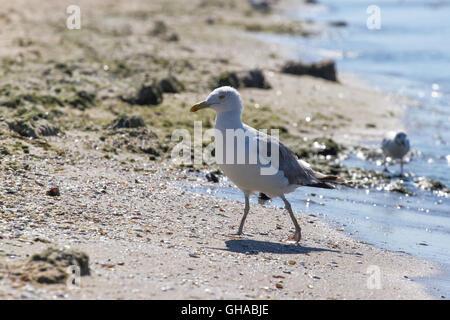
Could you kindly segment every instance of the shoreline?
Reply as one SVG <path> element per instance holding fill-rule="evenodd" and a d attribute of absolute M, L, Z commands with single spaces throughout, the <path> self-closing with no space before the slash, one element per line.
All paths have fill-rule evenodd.
<path fill-rule="evenodd" d="M 288 217 L 282 209 L 252 204 L 243 240 L 228 237 L 236 228 L 243 209 L 241 201 L 225 200 L 181 190 L 175 184 L 209 184 L 187 169 L 175 168 L 164 155 L 153 162 L 146 153 L 132 151 L 132 134 L 150 135 L 146 130 L 154 132 L 159 139 L 150 140 L 153 146 L 164 143 L 165 136 L 175 126 L 188 126 L 196 119 L 210 124 L 212 114 L 191 116 L 186 107 L 208 93 L 210 79 L 225 71 L 246 70 L 257 67 L 262 68 L 273 89 L 267 90 L 248 88 L 240 90 L 245 104 L 244 116 L 250 125 L 284 126 L 287 132 L 283 140 L 290 146 L 298 146 L 298 141 L 329 135 L 345 145 L 356 143 L 346 136 L 349 130 L 355 135 L 375 136 L 386 129 L 398 125 L 398 110 L 381 95 L 371 90 L 305 76 L 300 77 L 274 72 L 284 60 L 278 53 L 279 48 L 248 39 L 238 21 L 220 21 L 215 15 L 218 3 L 202 9 L 216 21 L 211 25 L 198 17 L 185 15 L 175 5 L 165 9 L 171 14 L 157 12 L 163 1 L 135 5 L 132 12 L 126 9 L 127 3 L 118 3 L 111 9 L 105 9 L 108 0 L 98 4 L 106 21 L 90 21 L 89 36 L 81 32 L 76 38 L 81 48 L 62 58 L 63 47 L 47 53 L 51 71 L 62 70 L 66 75 L 56 74 L 67 84 L 76 75 L 84 80 L 74 85 L 78 91 L 86 83 L 102 82 L 93 105 L 81 110 L 68 107 L 40 106 L 45 110 L 58 110 L 64 114 L 53 122 L 64 129 L 64 135 L 44 138 L 49 148 L 13 133 L 6 124 L 17 110 L 9 110 L 1 122 L 2 138 L 9 154 L 3 154 L 1 166 L 0 281 L 0 299 L 275 299 L 433 299 L 424 286 L 411 279 L 438 273 L 437 265 L 429 261 L 379 249 L 350 238 L 313 215 L 300 214 L 305 238 L 299 247 L 285 245 L 279 242 L 291 232 Z M 64 284 L 44 285 L 31 282 L 22 268 L 31 255 L 50 246 L 74 248 L 86 252 L 90 258 L 91 276 L 81 278 L 81 290 L 69 290 Z M 186 87 L 185 91 L 172 95 L 165 95 L 162 105 L 150 108 L 130 106 L 116 98 L 125 95 L 134 82 L 140 83 L 145 75 L 136 71 L 149 67 L 156 74 L 166 74 L 168 64 L 181 71 L 177 75 Z M 95 41 L 107 39 L 121 45 L 122 38 L 126 38 L 135 54 L 126 62 L 108 62 L 107 67 L 121 75 L 116 78 L 88 68 L 104 67 L 109 47 L 94 46 Z M 139 28 L 147 25 L 139 18 L 129 23 L 129 14 L 155 21 L 167 17 L 167 27 L 178 34 L 179 41 L 167 41 L 162 38 L 147 38 L 144 42 Z M 146 129 L 104 129 L 120 113 L 139 114 L 147 124 Z M 228 8 L 247 23 L 247 18 L 267 29 L 281 26 L 269 15 L 249 14 L 247 8 Z M 369 266 L 380 267 L 381 289 L 368 288 Z M 23 56 L 55 42 L 47 28 L 47 42 L 32 44 Z M 13 65 L 5 81 L 24 78 L 20 66 Z M 376 121 L 371 129 L 358 112 L 362 107 Z M 43 70 L 33 71 L 44 61 L 25 60 L 34 76 L 40 75 Z M 44 193 L 55 184 L 61 190 L 60 196 L 50 197 Z M 59 41 L 72 43 L 72 35 L 61 32 Z M 108 18 L 124 28 L 108 29 Z M 92 48 L 98 53 L 93 62 L 80 60 L 94 54 Z M 165 59 L 174 59 L 166 65 L 158 51 L 162 46 Z M 145 54 L 148 50 L 161 59 L 153 61 Z M 185 9 L 193 14 L 197 2 Z M 36 15 L 28 24 L 39 18 L 40 8 L 36 8 Z M 96 4 L 81 3 L 98 10 Z M 77 74 L 77 70 L 84 68 L 89 72 Z M 59 64 L 50 64 L 49 59 L 55 59 Z M 305 116 L 311 116 L 313 121 L 305 121 Z M 121 140 L 125 135 L 131 142 Z M 142 51 L 142 43 L 149 47 Z M 119 20 L 117 11 L 124 15 Z M 341 117 L 329 117 L 330 113 Z"/>

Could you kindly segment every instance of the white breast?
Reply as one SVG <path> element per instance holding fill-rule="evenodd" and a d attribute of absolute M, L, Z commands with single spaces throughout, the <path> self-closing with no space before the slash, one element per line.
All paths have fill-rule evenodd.
<path fill-rule="evenodd" d="M 225 129 L 218 129 L 222 136 L 216 136 L 216 159 L 219 166 L 226 176 L 238 186 L 242 190 L 249 193 L 262 192 L 271 197 L 275 197 L 295 190 L 296 186 L 290 186 L 288 180 L 282 171 L 260 161 L 267 155 L 262 150 L 250 147 L 252 144 L 256 147 L 257 143 L 254 138 L 257 131 L 252 128 L 249 131 L 245 126 L 234 130 L 242 130 L 246 137 L 244 147 L 240 146 L 234 138 L 234 143 L 229 139 L 231 135 L 227 137 Z M 223 137 L 223 143 L 219 142 Z M 222 154 L 219 153 L 222 149 Z M 237 156 L 240 155 L 241 159 Z"/>
<path fill-rule="evenodd" d="M 392 158 L 399 159 L 405 156 L 409 150 L 409 146 L 407 145 L 405 146 L 395 143 L 395 141 L 391 139 L 384 139 L 382 143 L 382 149 L 384 154 Z"/>

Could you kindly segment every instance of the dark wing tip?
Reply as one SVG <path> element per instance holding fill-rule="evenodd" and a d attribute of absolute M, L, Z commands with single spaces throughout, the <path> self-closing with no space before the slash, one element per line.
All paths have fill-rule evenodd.
<path fill-rule="evenodd" d="M 314 183 L 306 185 L 306 186 L 311 187 L 319 188 L 330 189 L 335 189 L 335 186 L 332 185 L 328 183 L 324 182 L 317 182 L 319 183 Z"/>

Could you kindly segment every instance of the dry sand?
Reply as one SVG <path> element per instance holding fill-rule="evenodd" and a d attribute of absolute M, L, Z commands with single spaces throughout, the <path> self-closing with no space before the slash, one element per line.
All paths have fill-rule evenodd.
<path fill-rule="evenodd" d="M 13 83 L 25 90 L 49 91 L 40 79 L 44 68 L 54 69 L 54 62 L 79 61 L 70 81 L 58 78 L 59 83 L 85 88 L 92 84 L 97 93 L 98 103 L 87 110 L 75 110 L 67 106 L 59 108 L 64 114 L 57 124 L 64 129 L 65 135 L 46 138 L 50 149 L 12 133 L 6 123 L 15 114 L 6 108 L 0 126 L 2 143 L 12 152 L 2 155 L 0 177 L 0 299 L 232 299 L 428 299 L 432 298 L 415 279 L 436 274 L 438 268 L 430 262 L 378 249 L 350 238 L 314 216 L 314 212 L 297 213 L 303 229 L 302 246 L 289 246 L 280 242 L 292 231 L 289 217 L 281 208 L 252 204 L 243 239 L 229 237 L 235 232 L 243 210 L 243 203 L 185 191 L 185 186 L 208 184 L 202 175 L 175 166 L 164 156 L 157 161 L 150 161 L 148 155 L 119 149 L 113 152 L 102 143 L 110 132 L 103 127 L 122 112 L 142 115 L 151 131 L 162 137 L 178 126 L 189 126 L 196 120 L 212 123 L 213 114 L 193 115 L 188 113 L 188 105 L 205 97 L 209 90 L 209 79 L 223 71 L 261 67 L 272 86 L 271 90 L 241 89 L 245 106 L 244 117 L 249 123 L 263 114 L 255 104 L 266 110 L 266 120 L 277 126 L 284 125 L 289 133 L 286 137 L 291 147 L 305 137 L 330 136 L 347 146 L 378 137 L 386 130 L 398 128 L 401 111 L 390 97 L 360 86 L 341 74 L 339 84 L 316 78 L 285 75 L 276 71 L 290 52 L 253 39 L 242 29 L 242 23 L 258 23 L 269 28 L 280 25 L 281 13 L 262 15 L 254 13 L 241 1 L 149 1 L 80 1 L 80 6 L 88 21 L 81 31 L 64 31 L 65 5 L 62 1 L 48 1 L 43 4 L 13 1 L 1 9 L 0 18 L 7 23 L 1 34 L 0 57 L 25 59 L 25 65 L 12 64 L 12 73 L 4 71 L 1 84 Z M 90 258 L 91 275 L 82 277 L 80 289 L 69 289 L 63 284 L 43 285 L 27 280 L 20 267 L 29 257 L 50 246 L 72 248 L 86 252 Z M 163 105 L 153 108 L 128 106 L 116 97 L 143 81 L 147 67 L 153 75 L 165 74 L 172 67 L 186 86 L 186 91 L 173 95 L 165 95 Z M 181 40 L 172 42 L 145 35 L 156 20 L 164 20 Z M 132 66 L 131 75 L 111 77 L 100 72 L 107 60 L 116 62 L 121 59 Z M 368 283 L 374 265 L 380 272 L 380 288 L 374 289 Z M 158 66 L 145 53 L 174 62 L 169 66 Z M 61 196 L 46 196 L 46 190 L 58 185 Z M 111 135 L 115 140 L 129 132 L 125 130 Z M 32 39 L 32 43 L 24 48 L 19 39 Z M 158 120 L 165 117 L 174 123 L 164 126 Z M 311 116 L 315 121 L 305 122 L 305 116 Z M 85 73 L 77 74 L 77 67 L 85 69 Z M 207 18 L 214 19 L 214 25 L 206 22 Z"/>

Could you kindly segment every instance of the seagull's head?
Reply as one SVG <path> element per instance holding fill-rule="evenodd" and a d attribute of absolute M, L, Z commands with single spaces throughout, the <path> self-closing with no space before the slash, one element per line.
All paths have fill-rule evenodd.
<path fill-rule="evenodd" d="M 407 144 L 408 139 L 406 134 L 404 132 L 401 132 L 397 133 L 394 139 L 395 143 L 399 145 L 406 146 Z"/>
<path fill-rule="evenodd" d="M 209 108 L 214 110 L 218 113 L 225 112 L 242 112 L 242 103 L 241 98 L 239 92 L 235 89 L 231 87 L 227 86 L 223 86 L 216 89 L 211 92 L 205 101 L 200 102 L 192 106 L 190 110 L 191 112 L 195 112 L 201 109 Z"/>

